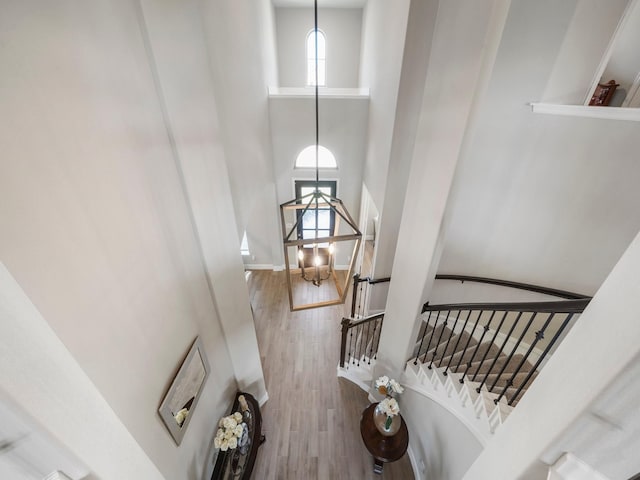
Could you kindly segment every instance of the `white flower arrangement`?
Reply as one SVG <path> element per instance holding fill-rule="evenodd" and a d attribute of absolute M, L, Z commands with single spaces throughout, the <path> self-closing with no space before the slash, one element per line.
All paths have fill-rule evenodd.
<path fill-rule="evenodd" d="M 392 397 L 396 394 L 400 394 L 404 392 L 404 389 L 396 380 L 392 379 L 385 375 L 378 378 L 375 383 L 378 392 L 386 396 Z"/>
<path fill-rule="evenodd" d="M 238 441 L 242 436 L 245 424 L 242 420 L 242 413 L 236 412 L 231 415 L 221 418 L 218 424 L 218 429 L 214 441 L 214 447 L 223 451 L 227 451 L 229 449 L 235 449 L 238 445 Z"/>
<path fill-rule="evenodd" d="M 395 415 L 399 414 L 399 405 L 395 398 L 388 397 L 381 401 L 379 406 L 382 411 L 389 417 L 395 416 Z"/>

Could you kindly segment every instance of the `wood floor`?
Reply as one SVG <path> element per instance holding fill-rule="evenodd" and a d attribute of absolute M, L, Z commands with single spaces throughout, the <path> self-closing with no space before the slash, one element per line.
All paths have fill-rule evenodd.
<path fill-rule="evenodd" d="M 366 393 L 350 382 L 336 376 L 340 337 L 340 321 L 343 315 L 343 306 L 328 307 L 293 313 L 289 312 L 285 272 L 252 271 L 248 280 L 269 400 L 262 409 L 263 427 L 266 441 L 259 450 L 253 476 L 257 480 L 280 479 L 304 480 L 309 479 L 386 479 L 410 480 L 414 478 L 407 454 L 397 462 L 386 464 L 382 475 L 373 474 L 373 460 L 362 443 L 359 427 L 361 413 L 369 404 Z"/>

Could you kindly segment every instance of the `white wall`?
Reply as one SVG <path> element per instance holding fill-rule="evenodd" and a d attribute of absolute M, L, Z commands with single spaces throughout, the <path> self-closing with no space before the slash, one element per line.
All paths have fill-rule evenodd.
<path fill-rule="evenodd" d="M 3 441 L 14 443 L 3 450 L 1 470 L 7 479 L 43 478 L 56 469 L 74 479 L 84 478 L 88 474 L 93 478 L 131 478 L 160 479 L 164 478 L 114 412 L 94 385 L 4 266 L 0 262 L 0 326 L 3 356 L 0 365 L 0 392 Z"/>
<path fill-rule="evenodd" d="M 389 164 L 398 92 L 410 0 L 397 0 L 393 2 L 382 0 L 369 0 L 364 8 L 362 34 L 362 48 L 359 78 L 361 87 L 370 88 L 371 95 L 364 177 L 364 183 L 371 194 L 378 211 L 383 209 L 387 172 Z"/>
<path fill-rule="evenodd" d="M 483 449 L 482 445 L 468 429 L 452 414 L 437 403 L 414 391 L 407 389 L 400 397 L 401 411 L 409 430 L 410 445 L 419 468 L 424 461 L 425 470 L 416 472 L 416 480 L 459 480 L 464 474 Z"/>
<path fill-rule="evenodd" d="M 161 103 L 180 177 L 183 181 L 198 238 L 198 246 L 204 261 L 208 284 L 219 316 L 239 388 L 252 394 L 259 400 L 266 399 L 266 392 L 246 283 L 236 238 L 233 234 L 236 228 L 228 171 L 223 146 L 216 141 L 220 132 L 217 103 L 218 95 L 214 95 L 207 53 L 207 43 L 202 29 L 200 3 L 165 0 L 144 3 L 144 17 L 153 59 L 152 67 L 161 97 Z"/>
<path fill-rule="evenodd" d="M 629 15 L 622 30 L 615 40 L 611 56 L 602 77 L 603 83 L 613 79 L 621 85 L 617 88 L 629 92 L 631 86 L 640 72 L 640 50 L 637 48 L 640 43 L 640 4 L 637 1 L 629 11 Z"/>
<path fill-rule="evenodd" d="M 358 8 L 318 8 L 318 27 L 326 36 L 326 87 L 358 87 L 362 20 L 363 10 Z M 276 8 L 276 19 L 279 87 L 303 87 L 307 85 L 306 40 L 308 34 L 314 27 L 314 8 Z"/>
<path fill-rule="evenodd" d="M 566 32 L 561 45 L 558 49 L 556 60 L 541 98 L 533 101 L 541 101 L 550 103 L 582 105 L 591 98 L 591 91 L 594 78 L 623 12 L 629 0 L 611 0 L 605 3 L 598 0 L 580 0 L 572 2 L 564 2 L 568 6 L 575 7 L 572 17 L 560 16 L 557 24 L 549 23 L 545 28 L 565 28 Z"/>
<path fill-rule="evenodd" d="M 455 273 L 499 278 L 547 286 L 592 295 L 597 289 L 640 227 L 636 206 L 640 203 L 640 191 L 636 186 L 640 171 L 636 153 L 640 148 L 640 126 L 635 122 L 628 122 L 540 115 L 532 114 L 526 103 L 541 96 L 554 65 L 568 25 L 574 14 L 575 5 L 550 2 L 514 2 L 487 95 L 479 113 L 477 126 L 466 155 L 462 157 L 452 195 L 452 219 L 438 273 Z"/>
<path fill-rule="evenodd" d="M 234 368 L 221 327 L 221 316 L 229 313 L 229 304 L 215 304 L 179 170 L 184 164 L 201 162 L 210 167 L 220 161 L 219 138 L 206 116 L 216 112 L 207 110 L 210 88 L 202 78 L 166 78 L 164 85 L 154 77 L 140 5 L 132 1 L 78 3 L 72 2 L 5 2 L 0 27 L 2 63 L 11 74 L 0 78 L 0 99 L 5 114 L 0 121 L 0 141 L 5 152 L 0 163 L 0 216 L 3 220 L 0 257 L 123 425 L 166 479 L 197 478 L 205 465 L 214 422 L 227 408 L 236 384 Z M 212 372 L 182 444 L 178 449 L 160 419 L 156 410 L 195 336 L 202 337 Z M 198 10 L 190 3 L 165 34 L 193 33 L 169 43 L 172 56 L 183 56 L 185 72 L 191 73 L 206 62 L 199 34 Z M 224 215 L 217 211 L 210 227 L 219 238 L 219 255 L 236 256 L 223 266 L 243 269 L 236 249 L 228 246 L 238 242 L 233 222 L 226 224 Z M 185 90 L 167 109 L 157 87 Z M 105 426 L 95 429 L 94 436 L 109 438 L 110 419 Z M 99 455 L 100 444 L 88 443 L 84 455 Z M 214 188 L 211 198 L 222 195 L 220 205 L 231 206 L 226 196 Z M 240 289 L 227 302 L 248 298 Z M 162 3 L 152 12 L 162 18 Z M 225 185 L 224 173 L 220 174 L 217 185 Z M 8 391 L 20 401 L 19 391 Z M 195 203 L 206 197 L 190 197 Z M 205 97 L 201 109 L 195 104 Z"/>
<path fill-rule="evenodd" d="M 214 84 L 220 122 L 219 138 L 226 156 L 237 226 L 237 243 L 239 251 L 242 234 L 246 229 L 248 242 L 252 257 L 244 258 L 247 263 L 271 266 L 281 258 L 274 176 L 269 133 L 267 87 L 278 83 L 277 74 L 273 9 L 270 2 L 255 0 L 244 2 L 230 2 L 218 0 L 211 0 L 204 3 L 203 14 L 211 72 Z"/>

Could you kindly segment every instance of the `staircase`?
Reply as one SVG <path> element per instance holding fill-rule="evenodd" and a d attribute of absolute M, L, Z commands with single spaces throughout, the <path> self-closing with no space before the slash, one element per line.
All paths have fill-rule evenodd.
<path fill-rule="evenodd" d="M 577 294 L 528 285 L 474 277 L 462 277 L 466 281 L 498 282 L 512 288 L 520 288 L 565 298 L 561 301 L 539 302 L 425 305 L 419 320 L 421 325 L 414 345 L 412 357 L 408 361 L 401 381 L 405 386 L 437 402 L 459 418 L 485 444 L 523 397 L 571 324 L 589 303 L 590 298 Z M 367 391 L 370 387 L 384 313 L 359 319 L 343 319 L 341 359 L 337 375 L 349 378 Z"/>

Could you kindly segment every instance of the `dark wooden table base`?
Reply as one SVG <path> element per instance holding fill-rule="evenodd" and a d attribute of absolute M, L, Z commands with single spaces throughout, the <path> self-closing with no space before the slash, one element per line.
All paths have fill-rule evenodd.
<path fill-rule="evenodd" d="M 408 443 L 409 437 L 407 428 L 403 418 L 401 416 L 401 426 L 398 432 L 392 436 L 385 436 L 380 433 L 375 426 L 373 419 L 373 414 L 377 403 L 373 403 L 363 411 L 360 424 L 360 428 L 363 441 L 367 449 L 374 458 L 374 473 L 381 474 L 383 470 L 384 463 L 391 462 L 398 460 L 404 455 L 408 447 Z"/>

